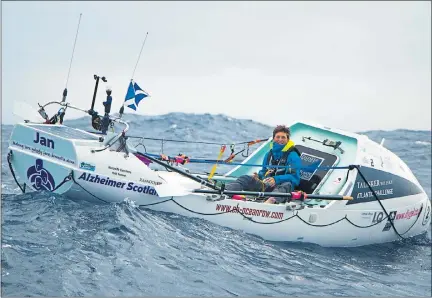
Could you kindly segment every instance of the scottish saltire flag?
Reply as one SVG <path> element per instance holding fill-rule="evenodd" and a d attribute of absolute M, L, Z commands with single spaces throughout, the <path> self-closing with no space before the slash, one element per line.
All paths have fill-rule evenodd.
<path fill-rule="evenodd" d="M 131 80 L 127 92 L 124 105 L 136 111 L 140 101 L 149 96 L 148 94 L 139 87 L 137 83 L 136 83 Z"/>

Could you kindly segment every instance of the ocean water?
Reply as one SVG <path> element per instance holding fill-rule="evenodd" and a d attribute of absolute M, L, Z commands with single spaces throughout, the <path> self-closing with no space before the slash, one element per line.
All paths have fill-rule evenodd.
<path fill-rule="evenodd" d="M 9 171 L 6 159 L 8 140 L 12 126 L 2 126 L 2 182 L 2 203 L 1 296 L 256 296 L 336 295 L 341 296 L 431 296 L 431 228 L 425 235 L 391 243 L 353 248 L 324 248 L 317 245 L 269 242 L 258 237 L 212 224 L 207 221 L 136 208 L 130 203 L 96 205 L 76 198 L 70 199 L 48 193 L 33 193 L 21 194 Z M 240 142 L 269 137 L 272 128 L 249 120 L 232 119 L 222 115 L 198 115 L 175 113 L 162 116 L 126 116 L 132 122 L 130 134 L 138 136 L 224 143 Z M 431 131 L 396 130 L 392 131 L 372 131 L 363 132 L 378 143 L 385 137 L 385 146 L 401 157 L 408 164 L 431 198 Z M 148 152 L 173 154 L 184 153 L 193 158 L 216 158 L 219 151 L 219 145 L 165 142 L 162 150 L 160 141 L 149 141 L 143 144 Z M 88 118 L 66 122 L 87 129 Z M 210 165 L 193 165 L 190 169 L 204 172 L 209 170 Z M 217 172 L 224 173 L 230 166 L 220 166 Z"/>

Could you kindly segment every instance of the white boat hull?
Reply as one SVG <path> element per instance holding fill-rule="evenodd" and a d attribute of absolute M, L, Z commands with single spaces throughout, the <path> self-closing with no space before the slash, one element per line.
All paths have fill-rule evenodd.
<path fill-rule="evenodd" d="M 253 234 L 271 241 L 281 241 L 314 243 L 322 246 L 343 247 L 359 246 L 393 241 L 418 235 L 426 231 L 430 224 L 431 214 L 431 203 L 426 194 L 416 181 L 409 182 L 417 187 L 415 194 L 405 196 L 382 199 L 383 209 L 377 200 L 362 201 L 364 194 L 358 191 L 365 185 L 359 184 L 356 172 L 351 172 L 345 185 L 337 193 L 351 194 L 357 191 L 358 204 L 349 204 L 345 201 L 334 201 L 329 204 L 308 206 L 300 210 L 288 210 L 285 204 L 276 205 L 247 201 L 232 200 L 224 197 L 220 200 L 215 196 L 194 193 L 160 197 L 155 189 L 160 185 L 169 185 L 174 189 L 180 185 L 187 190 L 200 188 L 200 184 L 177 173 L 162 171 L 154 171 L 132 154 L 107 150 L 95 153 L 93 150 L 104 146 L 94 135 L 87 135 L 71 140 L 54 133 L 47 132 L 45 128 L 29 127 L 23 124 L 14 129 L 9 148 L 12 153 L 11 163 L 16 175 L 32 189 L 38 191 L 52 191 L 76 199 L 87 199 L 110 203 L 129 201 L 138 206 L 154 210 L 204 219 L 219 225 Z M 386 215 L 386 212 L 391 216 L 393 227 Z M 393 185 L 391 189 L 397 191 L 398 187 Z"/>
<path fill-rule="evenodd" d="M 392 228 L 386 228 L 388 221 L 382 209 L 377 207 L 377 203 L 366 203 L 362 210 L 335 210 L 316 207 L 299 210 L 286 210 L 286 205 L 276 205 L 228 199 L 217 201 L 207 200 L 205 195 L 195 194 L 178 197 L 169 197 L 161 198 L 156 196 L 142 195 L 135 193 L 126 193 L 119 190 L 113 190 L 108 194 L 91 185 L 81 184 L 66 194 L 75 198 L 84 196 L 88 199 L 96 199 L 86 192 L 88 191 L 112 202 L 130 201 L 135 205 L 157 211 L 168 212 L 190 217 L 201 218 L 219 225 L 253 234 L 271 241 L 303 242 L 332 247 L 348 247 L 395 241 L 401 239 Z M 407 238 L 423 233 L 430 222 L 427 218 L 427 214 L 430 213 L 430 201 L 425 195 L 418 195 L 414 197 L 399 199 L 401 206 L 397 208 L 385 208 L 390 212 L 395 212 L 394 226 L 402 237 Z M 406 200 L 416 202 L 410 205 L 406 205 Z M 83 190 L 81 186 L 85 187 L 87 191 Z"/>

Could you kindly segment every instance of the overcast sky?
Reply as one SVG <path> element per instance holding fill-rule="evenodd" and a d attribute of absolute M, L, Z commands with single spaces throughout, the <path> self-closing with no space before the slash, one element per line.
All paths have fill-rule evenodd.
<path fill-rule="evenodd" d="M 117 111 L 122 104 L 145 34 L 149 34 L 133 79 L 152 96 L 140 104 L 137 113 L 149 116 L 174 112 L 223 114 L 244 119 L 251 119 L 270 125 L 285 123 L 303 119 L 333 127 L 357 131 L 376 129 L 431 129 L 431 2 L 281 2 L 164 2 L 54 2 L 2 2 L 2 123 L 14 123 L 17 118 L 12 115 L 13 101 L 23 101 L 33 106 L 47 101 L 60 100 L 65 85 L 80 12 L 82 16 L 68 87 L 70 102 L 86 109 L 90 107 L 94 85 L 93 74 L 106 76 L 113 91 L 113 111 Z M 107 84 L 101 83 L 95 107 L 101 112 Z M 70 111 L 66 117 L 74 118 L 82 115 Z"/>

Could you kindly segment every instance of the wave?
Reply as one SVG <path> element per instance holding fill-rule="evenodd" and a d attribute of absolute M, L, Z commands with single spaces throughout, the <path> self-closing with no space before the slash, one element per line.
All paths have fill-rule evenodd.
<path fill-rule="evenodd" d="M 49 193 L 33 193 L 21 194 L 10 173 L 6 159 L 8 142 L 12 125 L 3 125 L 2 130 L 2 292 L 5 296 L 246 296 L 314 295 L 337 296 L 391 295 L 398 296 L 424 296 L 430 292 L 430 259 L 431 231 L 412 239 L 379 245 L 356 248 L 325 248 L 314 245 L 272 242 L 199 219 L 137 208 L 129 201 L 116 204 L 100 205 L 87 202 L 78 197 L 72 199 Z M 130 134 L 137 136 L 227 143 L 271 137 L 272 127 L 252 120 L 238 119 L 222 115 L 179 113 L 171 113 L 159 116 L 125 115 L 131 126 Z M 431 191 L 430 172 L 431 162 L 430 131 L 370 131 L 364 134 L 379 142 L 385 137 L 385 146 L 400 156 L 415 173 L 429 195 Z M 199 145 L 183 143 L 166 144 L 164 148 L 166 154 L 183 152 L 195 157 L 217 157 L 218 145 Z M 65 124 L 87 130 L 91 127 L 89 116 L 78 119 L 66 120 Z M 160 152 L 160 142 L 144 143 L 150 152 Z M 210 170 L 206 164 L 201 170 Z M 221 166 L 218 171 L 224 172 Z"/>
<path fill-rule="evenodd" d="M 416 146 L 417 145 L 420 145 L 431 146 L 431 142 L 421 141 L 415 141 Z"/>

